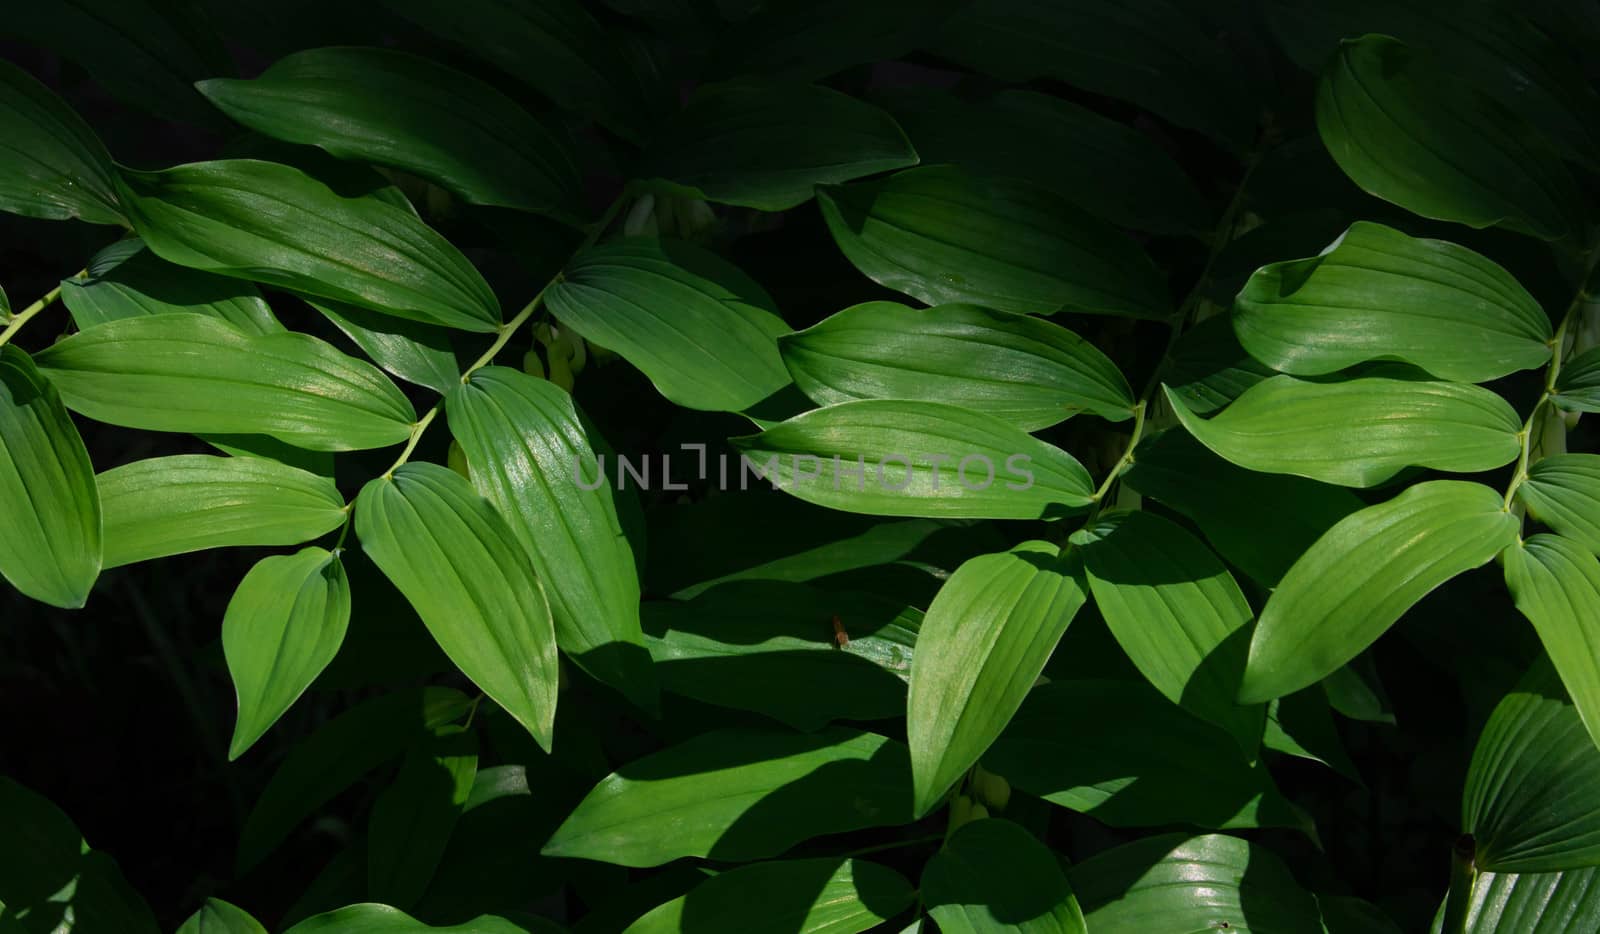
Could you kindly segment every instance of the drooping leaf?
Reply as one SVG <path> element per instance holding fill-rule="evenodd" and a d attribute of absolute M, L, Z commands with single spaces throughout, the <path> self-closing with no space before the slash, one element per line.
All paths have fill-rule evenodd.
<path fill-rule="evenodd" d="M 1560 534 L 1600 554 L 1600 455 L 1586 454 L 1557 454 L 1537 461 L 1529 468 L 1527 480 L 1517 489 L 1517 497 L 1527 505 L 1530 514 Z"/>
<path fill-rule="evenodd" d="M 63 280 L 61 298 L 80 330 L 123 318 L 170 313 L 202 314 L 222 319 L 251 334 L 264 335 L 285 331 L 256 288 L 248 282 L 214 275 L 168 263 L 144 247 L 136 237 L 109 246 L 90 261 L 88 278 Z"/>
<path fill-rule="evenodd" d="M 1580 717 L 1596 744 L 1600 747 L 1600 561 L 1584 546 L 1556 535 L 1538 534 L 1507 548 L 1502 555 L 1507 586 L 1518 608 L 1534 625 Z"/>
<path fill-rule="evenodd" d="M 1594 347 L 1579 354 L 1564 365 L 1559 375 L 1553 400 L 1556 405 L 1569 411 L 1588 412 L 1600 412 L 1600 347 Z"/>
<path fill-rule="evenodd" d="M 906 909 L 916 895 L 907 880 L 887 867 L 863 860 L 822 857 L 811 859 L 766 862 L 739 867 L 704 881 L 685 895 L 657 907 L 627 927 L 624 934 L 833 934 L 855 934 L 873 928 Z"/>
<path fill-rule="evenodd" d="M 207 899 L 200 909 L 178 929 L 177 934 L 268 934 L 267 929 L 242 909 L 228 902 L 213 897 Z"/>
<path fill-rule="evenodd" d="M 1169 315 L 1172 306 L 1162 276 L 1138 244 L 1109 224 L 1081 211 L 1053 193 L 1019 180 L 971 175 L 951 166 L 932 166 L 903 171 L 886 179 L 818 189 L 818 199 L 825 219 L 841 251 L 866 277 L 930 304 L 967 302 L 1005 311 L 1047 315 L 1062 311 L 1153 318 Z"/>
<path fill-rule="evenodd" d="M 348 580 L 338 556 L 315 546 L 290 555 L 268 557 L 257 563 L 243 579 L 229 603 L 222 624 L 222 646 L 236 694 L 238 714 L 229 751 L 229 761 L 237 759 L 285 713 L 337 654 L 348 625 L 351 603 Z"/>
<path fill-rule="evenodd" d="M 1135 400 L 1124 376 L 1098 348 L 1069 330 L 1041 319 L 961 304 L 944 304 L 920 311 L 894 302 L 872 302 L 850 307 L 812 327 L 779 339 L 784 361 L 799 387 L 822 406 L 859 399 L 907 399 L 949 403 L 993 415 L 1029 431 L 1043 429 L 1084 410 L 1114 421 L 1132 417 Z"/>
<path fill-rule="evenodd" d="M 1238 339 L 1251 356 L 1280 371 L 1301 376 L 1325 375 L 1368 360 L 1399 360 L 1416 365 L 1440 379 L 1480 383 L 1544 364 L 1550 357 L 1551 325 L 1543 308 L 1507 271 L 1482 255 L 1445 241 L 1413 238 L 1380 224 L 1356 223 L 1319 256 L 1265 265 L 1252 276 L 1234 305 L 1233 320 Z"/>
<path fill-rule="evenodd" d="M 905 746 L 883 737 L 842 727 L 831 727 L 808 735 L 784 731 L 716 730 L 625 765 L 597 785 L 571 813 L 542 849 L 546 856 L 587 858 L 630 867 L 656 866 L 687 855 L 737 863 L 774 856 L 811 837 L 862 828 L 903 824 L 911 820 L 911 775 Z"/>
<path fill-rule="evenodd" d="M 473 486 L 493 504 L 528 554 L 549 601 L 558 645 L 584 668 L 648 710 L 656 705 L 656 678 L 643 643 L 639 613 L 640 588 L 634 556 L 621 525 L 610 487 L 585 483 L 597 460 L 569 395 L 554 384 L 508 368 L 490 367 L 476 371 L 446 397 L 450 428 L 467 456 Z"/>
<path fill-rule="evenodd" d="M 396 777 L 375 800 L 368 824 L 368 891 L 370 896 L 397 907 L 408 907 L 418 901 L 432 879 L 470 795 L 478 769 L 478 742 L 475 734 L 460 727 L 443 727 L 422 737 L 408 751 Z"/>
<path fill-rule="evenodd" d="M 372 903 L 347 906 L 303 920 L 288 930 L 284 934 L 423 934 L 428 931 L 443 934 L 562 934 L 561 926 L 543 919 L 527 916 L 485 915 L 458 925 L 448 926 L 433 926 L 414 919 L 396 907 Z"/>
<path fill-rule="evenodd" d="M 761 433 L 730 439 L 743 455 L 738 469 L 760 475 L 795 497 L 832 508 L 886 516 L 1001 518 L 1036 518 L 1057 515 L 1089 502 L 1093 485 L 1085 468 L 1071 455 L 993 417 L 943 403 L 884 400 L 864 400 L 828 406 L 789 419 Z"/>
<path fill-rule="evenodd" d="M 373 195 L 346 198 L 300 170 L 276 163 L 240 159 L 187 164 L 159 172 L 123 173 L 122 202 L 135 231 L 158 256 L 176 264 L 223 275 L 247 279 L 400 317 L 469 331 L 493 332 L 501 322 L 500 304 L 479 273 L 456 248 L 410 212 Z"/>
<path fill-rule="evenodd" d="M 1207 447 L 1232 463 L 1254 471 L 1292 475 L 1352 487 L 1371 487 L 1385 482 L 1410 465 L 1468 474 L 1490 470 L 1514 461 L 1520 449 L 1521 420 L 1508 402 L 1488 389 L 1463 384 L 1373 376 L 1320 384 L 1280 374 L 1251 387 L 1221 413 L 1208 420 L 1198 417 L 1169 389 L 1167 396 L 1184 427 Z"/>
<path fill-rule="evenodd" d="M 742 411 L 781 389 L 790 381 L 778 352 L 776 337 L 789 331 L 766 292 L 737 268 L 701 248 L 677 241 L 634 239 L 584 250 L 569 264 L 561 280 L 549 288 L 545 297 L 554 316 L 592 341 L 618 353 L 645 373 L 667 399 L 691 409 Z"/>
<path fill-rule="evenodd" d="M 115 182 L 115 171 L 110 156 L 89 126 L 48 88 L 19 67 L 0 60 L 0 153 L 0 211 L 47 219 L 78 219 L 97 224 L 123 224 Z"/>
<path fill-rule="evenodd" d="M 1475 875 L 1467 907 L 1462 934 L 1561 934 L 1589 929 L 1600 924 L 1600 867 L 1552 873 L 1509 873 L 1481 872 Z M 1436 919 L 1431 934 L 1441 934 L 1442 915 Z"/>
<path fill-rule="evenodd" d="M 409 463 L 368 483 L 357 498 L 355 526 L 364 550 L 413 606 L 444 652 L 483 692 L 511 714 L 547 750 L 550 745 L 556 704 L 558 664 L 550 607 L 523 548 L 504 518 L 457 473 L 433 463 Z"/>
<path fill-rule="evenodd" d="M 338 158 L 396 167 L 439 184 L 470 203 L 518 209 L 575 219 L 581 183 L 575 161 L 564 140 L 492 86 L 459 71 L 418 56 L 390 49 L 338 47 L 302 50 L 278 61 L 253 80 L 216 79 L 199 82 L 198 89 L 233 119 L 261 133 L 290 142 L 321 147 Z"/>
<path fill-rule="evenodd" d="M 244 545 L 277 546 L 301 544 L 338 527 L 346 518 L 344 499 L 330 479 L 265 458 L 180 455 L 140 460 L 99 474 L 96 479 L 104 515 L 105 568 L 200 550 Z"/>
<path fill-rule="evenodd" d="M 11 344 L 0 347 L 0 524 L 7 530 L 0 538 L 0 576 L 28 597 L 63 608 L 82 608 L 102 567 L 102 507 L 88 453 L 57 392 L 24 351 Z"/>
<path fill-rule="evenodd" d="M 924 869 L 921 884 L 922 900 L 943 934 L 1088 934 L 1080 907 L 1054 853 L 1019 825 L 1005 820 L 987 819 L 965 824 L 952 835 L 943 849 L 931 858 Z"/>
<path fill-rule="evenodd" d="M 168 314 L 124 319 L 103 324 L 60 341 L 39 354 L 40 367 L 59 388 L 68 407 L 101 422 L 158 431 L 261 434 L 313 450 L 339 451 L 389 446 L 406 439 L 416 418 L 414 409 L 393 383 L 372 365 L 344 355 L 325 342 L 302 333 L 251 334 L 215 317 L 191 314 Z"/>
<path fill-rule="evenodd" d="M 1342 519 L 1317 540 L 1288 571 L 1262 611 L 1253 638 L 1240 699 L 1256 703 L 1291 693 L 1322 679 L 1365 649 L 1418 600 L 1458 574 L 1483 565 L 1516 540 L 1520 522 L 1504 508 L 1501 496 L 1483 484 L 1439 480 L 1416 484 L 1391 500 L 1365 508 Z"/>
<path fill-rule="evenodd" d="M 1034 541 L 1025 543 L 1008 552 L 974 558 L 955 571 L 932 603 L 918 635 L 907 707 L 907 731 L 916 796 L 915 810 L 919 818 L 938 805 L 952 785 L 975 764 L 1015 714 L 1075 615 L 1088 599 L 1080 561 L 1052 544 Z"/>
<path fill-rule="evenodd" d="M 381 314 L 356 306 L 322 300 L 307 300 L 311 305 L 345 334 L 377 365 L 398 378 L 432 389 L 443 395 L 460 382 L 461 370 L 451 345 L 448 331 L 439 327 Z"/>

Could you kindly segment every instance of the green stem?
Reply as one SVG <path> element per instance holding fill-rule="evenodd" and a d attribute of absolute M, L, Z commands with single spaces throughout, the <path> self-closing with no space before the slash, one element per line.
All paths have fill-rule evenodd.
<path fill-rule="evenodd" d="M 1477 872 L 1475 866 L 1475 842 L 1472 836 L 1468 835 L 1459 839 L 1452 849 L 1450 881 L 1443 920 L 1440 934 L 1465 934 L 1471 900 L 1472 890 Z"/>
<path fill-rule="evenodd" d="M 56 301 L 62 292 L 65 280 L 43 296 L 12 317 L 4 329 L 0 331 L 0 346 L 7 344 L 18 331 L 30 320 Z M 68 278 L 84 278 L 88 274 L 85 268 Z"/>
<path fill-rule="evenodd" d="M 1102 508 L 1103 501 L 1112 486 L 1134 462 L 1134 452 L 1141 440 L 1146 422 L 1147 401 L 1140 401 L 1134 408 L 1134 424 L 1125 450 L 1122 456 L 1109 472 L 1100 486 L 1092 496 L 1094 502 L 1089 521 L 1093 521 Z"/>

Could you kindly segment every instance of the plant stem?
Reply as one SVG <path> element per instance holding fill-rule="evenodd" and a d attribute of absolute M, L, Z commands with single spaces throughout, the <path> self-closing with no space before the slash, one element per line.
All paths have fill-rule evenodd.
<path fill-rule="evenodd" d="M 43 296 L 12 317 L 4 329 L 0 331 L 0 346 L 7 344 L 18 331 L 30 320 L 54 302 L 61 294 L 65 280 Z M 84 278 L 87 274 L 87 269 L 82 269 L 68 278 Z"/>
<path fill-rule="evenodd" d="M 1450 881 L 1440 934 L 1465 934 L 1473 886 L 1476 877 L 1475 858 L 1475 841 L 1471 835 L 1461 837 L 1452 848 Z"/>
<path fill-rule="evenodd" d="M 1101 485 L 1092 496 L 1095 503 L 1093 512 L 1097 514 L 1104 498 L 1112 486 L 1125 470 L 1133 464 L 1135 450 L 1142 438 L 1148 406 L 1147 401 L 1141 401 L 1134 406 L 1134 423 L 1129 440 L 1123 455 L 1108 473 Z"/>
<path fill-rule="evenodd" d="M 863 848 L 852 851 L 844 855 L 848 857 L 858 857 L 884 851 L 932 843 L 943 843 L 946 834 L 940 833 L 904 840 L 891 842 Z"/>

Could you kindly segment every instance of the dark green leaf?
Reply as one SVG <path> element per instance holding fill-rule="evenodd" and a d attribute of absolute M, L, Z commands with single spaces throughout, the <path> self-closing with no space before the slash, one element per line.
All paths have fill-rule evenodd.
<path fill-rule="evenodd" d="M 382 314 L 357 306 L 320 300 L 307 301 L 354 342 L 366 355 L 386 371 L 403 380 L 432 389 L 443 395 L 460 382 L 461 370 L 452 348 L 448 332 L 441 328 Z"/>
<path fill-rule="evenodd" d="M 1586 412 L 1600 412 L 1600 347 L 1594 347 L 1576 356 L 1563 367 L 1559 375 L 1553 400 L 1560 407 L 1571 411 Z"/>
<path fill-rule="evenodd" d="M 767 862 L 736 868 L 706 881 L 681 897 L 659 906 L 626 928 L 624 934 L 857 934 L 890 919 L 912 903 L 915 893 L 905 879 L 889 868 L 863 860 L 825 857 L 815 859 Z"/>
<path fill-rule="evenodd" d="M 720 70 L 732 74 L 759 74 L 787 80 L 806 81 L 826 77 L 854 66 L 897 58 L 932 38 L 946 17 L 966 0 L 881 0 L 866 5 L 852 0 L 774 0 L 762 4 L 759 13 L 730 26 L 721 41 Z"/>
<path fill-rule="evenodd" d="M 0 154 L 0 211 L 47 219 L 78 219 L 97 224 L 123 224 L 111 158 L 96 135 L 73 110 L 24 70 L 0 60 Z"/>
<path fill-rule="evenodd" d="M 1207 415 L 1225 407 L 1254 385 L 1276 374 L 1272 370 L 1250 357 L 1239 344 L 1228 316 L 1218 315 L 1202 321 L 1178 337 L 1170 353 L 1164 379 L 1168 389 L 1196 414 Z"/>
<path fill-rule="evenodd" d="M 1088 934 L 1083 915 L 1055 854 L 1022 827 L 1006 820 L 978 820 L 960 827 L 927 864 L 920 884 L 923 903 L 944 934 Z"/>
<path fill-rule="evenodd" d="M 397 775 L 374 802 L 368 826 L 368 891 L 371 897 L 405 908 L 417 901 L 432 879 L 473 788 L 478 766 L 478 746 L 476 735 L 459 727 L 444 727 L 423 737 L 409 749 Z"/>
<path fill-rule="evenodd" d="M 285 331 L 257 289 L 248 282 L 217 276 L 168 263 L 146 249 L 138 238 L 129 238 L 104 249 L 90 261 L 88 278 L 63 280 L 61 297 L 80 331 L 122 318 L 174 313 L 203 314 L 221 319 L 258 336 Z"/>
<path fill-rule="evenodd" d="M 202 907 L 178 929 L 177 934 L 268 934 L 267 929 L 245 911 L 225 901 L 215 898 L 208 898 Z"/>

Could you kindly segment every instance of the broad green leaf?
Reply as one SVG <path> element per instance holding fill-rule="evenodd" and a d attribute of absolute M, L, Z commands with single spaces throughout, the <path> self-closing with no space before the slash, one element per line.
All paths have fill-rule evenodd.
<path fill-rule="evenodd" d="M 204 314 L 226 321 L 251 334 L 264 335 L 285 331 L 254 285 L 244 281 L 217 276 L 168 263 L 147 249 L 136 237 L 109 246 L 91 259 L 88 278 L 63 280 L 61 298 L 80 330 L 123 318 L 172 313 Z"/>
<path fill-rule="evenodd" d="M 920 817 L 935 808 L 954 784 L 980 759 L 1022 704 L 1069 624 L 1088 599 L 1080 561 L 1050 543 L 1033 541 L 1005 553 L 978 557 L 966 562 L 949 578 L 930 606 L 918 636 L 907 705 L 907 732 L 915 790 L 915 813 Z"/>
<path fill-rule="evenodd" d="M 416 737 L 459 718 L 473 707 L 471 699 L 451 688 L 429 687 L 386 694 L 365 701 L 330 719 L 294 747 L 270 778 L 241 830 L 237 861 L 240 876 L 255 867 L 293 832 L 298 823 L 372 770 L 401 754 Z"/>
<path fill-rule="evenodd" d="M 309 918 L 294 925 L 284 934 L 422 934 L 427 931 L 443 934 L 559 934 L 563 929 L 557 924 L 539 918 L 486 915 L 454 926 L 433 926 L 414 919 L 397 908 L 380 904 L 369 903 L 348 906 Z"/>
<path fill-rule="evenodd" d="M 355 306 L 321 300 L 307 300 L 311 305 L 348 337 L 377 365 L 398 378 L 432 389 L 443 395 L 460 382 L 461 370 L 452 348 L 448 331 L 439 327 L 385 315 Z"/>
<path fill-rule="evenodd" d="M 192 314 L 168 314 L 124 319 L 103 324 L 58 342 L 39 354 L 40 367 L 59 388 L 68 407 L 100 422 L 155 431 L 262 434 L 312 450 L 342 451 L 389 446 L 406 440 L 416 419 L 414 408 L 391 381 L 370 364 L 344 355 L 323 341 L 303 333 L 251 334 L 217 318 Z"/>
<path fill-rule="evenodd" d="M 948 403 L 987 413 L 1030 431 L 1048 427 L 1084 410 L 1114 421 L 1132 416 L 1135 398 L 1124 376 L 1098 348 L 1069 330 L 1040 319 L 957 303 L 916 310 L 894 302 L 869 302 L 846 309 L 805 330 L 779 338 L 784 361 L 798 386 L 821 406 L 859 399 L 909 399 Z"/>
<path fill-rule="evenodd" d="M 811 859 L 767 862 L 739 867 L 705 881 L 685 895 L 657 907 L 625 929 L 626 934 L 858 934 L 889 920 L 911 904 L 916 893 L 905 879 L 887 867 L 863 860 L 822 857 Z"/>
<path fill-rule="evenodd" d="M 446 397 L 450 428 L 467 456 L 473 486 L 494 505 L 532 561 L 553 615 L 557 645 L 581 666 L 647 710 L 656 707 L 656 678 L 642 640 L 639 611 L 640 589 L 634 555 L 621 526 L 611 490 L 604 482 L 592 487 L 584 481 L 597 459 L 569 395 L 554 384 L 502 366 L 477 370 Z"/>
<path fill-rule="evenodd" d="M 1171 303 L 1163 277 L 1137 243 L 1109 224 L 1081 211 L 1056 194 L 1019 180 L 971 175 L 953 167 L 933 166 L 902 171 L 886 179 L 818 189 L 822 213 L 839 248 L 861 272 L 878 283 L 931 304 L 967 302 L 1005 311 L 1046 315 L 1064 311 L 1161 319 L 1171 312 Z"/>
<path fill-rule="evenodd" d="M 198 89 L 233 119 L 265 135 L 294 143 L 318 146 L 340 158 L 395 167 L 434 182 L 474 204 L 514 208 L 566 218 L 579 215 L 580 172 L 565 141 L 492 86 L 459 71 L 409 53 L 377 48 L 338 47 L 303 50 L 278 61 L 253 80 L 217 79 L 199 82 Z"/>
<path fill-rule="evenodd" d="M 1538 534 L 1508 548 L 1501 554 L 1508 589 L 1519 610 L 1533 623 L 1578 713 L 1595 742 L 1600 747 L 1600 561 L 1584 546 L 1556 535 Z"/>
<path fill-rule="evenodd" d="M 1520 449 L 1521 420 L 1508 402 L 1488 389 L 1463 384 L 1373 376 L 1323 383 L 1280 374 L 1251 387 L 1221 413 L 1208 420 L 1195 415 L 1169 388 L 1166 395 L 1182 425 L 1208 448 L 1234 464 L 1258 472 L 1294 475 L 1343 486 L 1370 487 L 1383 483 L 1411 465 L 1467 474 L 1487 471 L 1515 461 Z"/>
<path fill-rule="evenodd" d="M 1270 702 L 1262 744 L 1265 749 L 1322 764 L 1359 785 L 1364 785 L 1360 772 L 1346 750 L 1328 702 L 1322 691 L 1313 687 Z"/>
<path fill-rule="evenodd" d="M 1553 873 L 1508 873 L 1480 872 L 1475 876 L 1461 934 L 1566 934 L 1600 927 L 1600 867 Z M 1431 934 L 1441 934 L 1441 917 L 1436 919 Z"/>
<path fill-rule="evenodd" d="M 1081 550 L 1089 588 L 1112 634 L 1145 678 L 1169 700 L 1227 731 L 1248 758 L 1253 758 L 1263 730 L 1264 709 L 1236 703 L 1249 635 L 1252 610 L 1226 566 L 1201 542 L 1182 527 L 1153 513 L 1137 511 L 1109 513 L 1071 538 Z"/>
<path fill-rule="evenodd" d="M 1529 468 L 1527 480 L 1517 488 L 1517 495 L 1527 506 L 1530 514 L 1560 534 L 1600 554 L 1600 456 L 1589 454 L 1558 454 L 1538 460 Z"/>
<path fill-rule="evenodd" d="M 0 211 L 47 219 L 80 219 L 93 224 L 123 224 L 111 158 L 94 132 L 67 104 L 24 70 L 8 62 L 0 61 L 0 151 L 5 157 L 0 160 Z"/>
<path fill-rule="evenodd" d="M 264 558 L 247 573 L 230 600 L 222 624 L 222 646 L 236 694 L 238 714 L 229 751 L 229 761 L 236 760 L 286 712 L 337 654 L 349 622 L 351 599 L 348 581 L 338 556 L 315 546 L 294 554 Z"/>
<path fill-rule="evenodd" d="M 401 908 L 415 903 L 427 888 L 443 856 L 452 833 L 472 791 L 478 768 L 478 742 L 475 734 L 460 727 L 444 727 L 425 736 L 412 745 L 393 781 L 379 795 L 374 802 L 368 824 L 368 891 L 370 896 Z"/>
<path fill-rule="evenodd" d="M 557 696 L 558 660 L 549 604 L 524 550 L 504 518 L 459 475 L 440 465 L 412 462 L 368 483 L 357 498 L 355 527 L 365 552 L 409 601 L 446 654 L 468 678 L 526 728 L 545 749 L 550 747 Z"/>
<path fill-rule="evenodd" d="M 62 608 L 82 608 L 102 567 L 102 507 L 88 453 L 57 392 L 24 351 L 9 344 L 0 349 L 0 524 L 6 532 L 0 536 L 0 576 L 28 597 Z"/>
<path fill-rule="evenodd" d="M 924 905 L 944 934 L 1088 934 L 1083 915 L 1055 854 L 1021 826 L 1006 820 L 986 819 L 962 825 L 924 867 L 920 892 Z"/>
<path fill-rule="evenodd" d="M 1316 898 L 1320 911 L 1325 934 L 1402 934 L 1401 928 L 1381 910 L 1372 904 L 1352 896 L 1330 896 L 1318 894 Z"/>
<path fill-rule="evenodd" d="M 400 317 L 474 332 L 492 332 L 502 323 L 499 302 L 477 271 L 454 246 L 419 220 L 415 214 L 372 195 L 345 197 L 298 169 L 276 163 L 242 159 L 187 164 L 159 172 L 123 173 L 122 203 L 135 230 L 155 254 L 171 262 L 204 271 L 251 280 Z"/>
<path fill-rule="evenodd" d="M 1324 678 L 1370 645 L 1418 600 L 1457 575 L 1484 564 L 1517 540 L 1520 521 L 1503 507 L 1502 496 L 1482 484 L 1441 480 L 1414 485 L 1389 501 L 1364 508 L 1339 521 L 1312 545 L 1286 574 L 1259 616 L 1240 695 L 1245 702 L 1259 702 L 1291 693 Z"/>
<path fill-rule="evenodd" d="M 1474 864 L 1479 870 L 1510 873 L 1558 872 L 1600 865 L 1600 750 L 1587 734 L 1581 718 L 1551 665 L 1542 658 L 1525 679 L 1496 706 L 1479 738 L 1467 774 L 1462 806 L 1462 826 L 1476 841 Z"/>
<path fill-rule="evenodd" d="M 267 929 L 241 908 L 217 898 L 208 898 L 201 908 L 178 929 L 177 934 L 268 934 Z"/>
<path fill-rule="evenodd" d="M 1036 686 L 982 761 L 985 769 L 1003 777 L 1013 786 L 1117 828 L 1185 824 L 1211 829 L 1300 825 L 1302 821 L 1288 801 L 1278 793 L 1266 768 L 1243 755 L 1227 732 L 1177 707 L 1148 685 L 1136 681 L 1070 680 Z"/>
<path fill-rule="evenodd" d="M 1499 225 L 1549 241 L 1569 236 L 1575 226 L 1572 211 L 1581 201 L 1574 180 L 1551 146 L 1516 113 L 1503 107 L 1440 67 L 1431 57 L 1389 36 L 1369 35 L 1345 41 L 1324 73 L 1317 92 L 1317 123 L 1325 145 L 1342 170 L 1363 190 L 1422 216 L 1480 228 Z"/>
<path fill-rule="evenodd" d="M 837 183 L 917 164 L 917 155 L 894 120 L 881 109 L 826 87 L 746 81 L 702 86 L 647 148 L 638 175 L 663 179 L 709 201 L 771 211 L 788 210 L 811 199 L 816 185 Z"/>
<path fill-rule="evenodd" d="M 1179 397 L 1190 410 L 1197 414 L 1206 415 L 1224 408 L 1254 385 L 1276 374 L 1272 370 L 1249 356 L 1239 344 L 1228 316 L 1218 315 L 1200 322 L 1180 335 L 1173 345 L 1163 377 L 1169 391 Z"/>
<path fill-rule="evenodd" d="M 831 508 L 887 516 L 998 518 L 1036 518 L 1059 515 L 1090 502 L 1092 482 L 1085 468 L 1071 455 L 989 415 L 941 403 L 887 400 L 865 400 L 837 404 L 802 414 L 755 435 L 730 439 L 742 453 L 739 471 L 764 478 L 794 496 Z"/>
<path fill-rule="evenodd" d="M 790 382 L 777 348 L 776 337 L 789 331 L 766 292 L 758 284 L 720 257 L 684 242 L 634 239 L 585 250 L 569 264 L 560 281 L 549 287 L 545 297 L 554 316 L 590 340 L 616 352 L 645 373 L 667 399 L 687 408 L 741 412 L 776 392 Z"/>
<path fill-rule="evenodd" d="M 1068 874 L 1093 934 L 1152 934 L 1156 932 L 1203 932 L 1222 931 L 1262 934 L 1323 931 L 1316 899 L 1303 890 L 1275 855 L 1263 847 L 1224 834 L 1188 838 L 1178 835 L 1147 838 L 1117 847 L 1074 866 Z"/>
<path fill-rule="evenodd" d="M 1588 412 L 1600 412 L 1600 347 L 1594 347 L 1579 354 L 1564 365 L 1559 375 L 1553 400 L 1556 405 L 1569 411 Z"/>
<path fill-rule="evenodd" d="M 1478 253 L 1445 241 L 1414 238 L 1381 224 L 1355 223 L 1319 256 L 1271 264 L 1256 271 L 1239 295 L 1233 309 L 1234 328 L 1242 345 L 1254 358 L 1280 371 L 1301 376 L 1325 375 L 1368 360 L 1398 360 L 1411 363 L 1444 380 L 1480 383 L 1544 364 L 1551 356 L 1551 324 L 1539 303 L 1503 268 Z"/>
<path fill-rule="evenodd" d="M 346 520 L 345 500 L 330 479 L 265 458 L 178 455 L 138 461 L 100 473 L 96 478 L 104 516 L 105 568 L 205 549 L 246 545 L 269 546 L 297 545 L 333 530 Z"/>
<path fill-rule="evenodd" d="M 911 820 L 911 776 L 905 747 L 883 737 L 841 727 L 831 727 L 809 735 L 784 731 L 716 730 L 622 766 L 593 789 L 571 813 L 542 849 L 546 856 L 586 858 L 631 867 L 654 867 L 687 855 L 737 863 L 777 855 L 805 840 L 830 833 L 907 823 Z"/>

